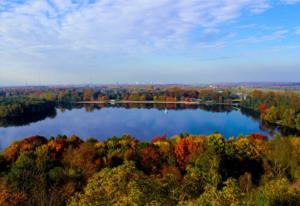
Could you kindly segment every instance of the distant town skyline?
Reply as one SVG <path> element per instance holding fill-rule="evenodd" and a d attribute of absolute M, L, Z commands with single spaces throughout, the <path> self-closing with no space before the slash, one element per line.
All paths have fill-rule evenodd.
<path fill-rule="evenodd" d="M 71 84 L 143 83 L 182 83 L 191 84 L 233 82 L 300 82 L 300 0 L 237 0 L 233 1 L 209 0 L 192 0 L 188 1 L 178 0 L 62 0 L 1 0 L 0 5 L 0 85 L 36 85 Z"/>

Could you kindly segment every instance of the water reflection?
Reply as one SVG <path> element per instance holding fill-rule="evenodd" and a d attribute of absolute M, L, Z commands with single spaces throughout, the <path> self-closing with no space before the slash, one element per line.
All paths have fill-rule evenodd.
<path fill-rule="evenodd" d="M 0 128 L 3 127 L 5 128 L 6 127 L 21 126 L 28 125 L 35 122 L 41 121 L 49 117 L 50 118 L 55 118 L 57 114 L 55 107 L 54 107 L 43 111 L 35 114 L 36 115 L 26 115 L 21 117 L 15 118 L 9 118 L 1 119 L 0 117 Z"/>
<path fill-rule="evenodd" d="M 149 140 L 154 136 L 166 134 L 170 136 L 184 132 L 195 134 L 210 134 L 217 131 L 227 137 L 259 132 L 270 136 L 280 132 L 285 135 L 294 134 L 299 134 L 299 131 L 276 127 L 276 126 L 261 122 L 258 115 L 250 111 L 245 110 L 222 105 L 213 106 L 201 105 L 163 104 L 118 104 L 114 105 L 100 104 L 95 105 L 91 104 L 87 104 L 83 105 L 79 104 L 66 104 L 62 105 L 58 105 L 56 109 L 50 110 L 41 115 L 19 119 L 1 121 L 0 132 L 0 142 L 1 146 L 7 146 L 12 141 L 33 135 L 40 135 L 48 137 L 55 136 L 59 134 L 71 135 L 76 134 L 84 139 L 91 137 L 99 139 L 105 139 L 112 136 L 120 136 L 124 134 L 130 134 L 140 139 Z M 164 112 L 167 108 L 167 114 Z"/>
<path fill-rule="evenodd" d="M 141 103 L 123 103 L 121 104 L 113 104 L 115 105 L 109 104 L 87 104 L 67 105 L 69 106 L 64 105 L 61 107 L 67 108 L 70 110 L 76 108 L 80 108 L 84 107 L 87 113 L 88 112 L 92 112 L 96 109 L 97 110 L 104 108 L 117 108 L 134 109 L 132 108 L 141 109 L 149 109 L 166 110 L 164 109 L 173 110 L 177 110 L 192 109 L 196 110 L 199 109 L 212 112 L 230 112 L 236 109 L 232 107 L 227 105 L 206 105 L 186 104 L 175 104 L 169 103 L 165 104 Z"/>
<path fill-rule="evenodd" d="M 259 121 L 259 127 L 262 131 L 269 132 L 270 137 L 271 136 L 275 136 L 276 134 L 280 134 L 286 136 L 292 135 L 299 136 L 300 136 L 300 132 L 299 130 L 287 127 L 281 126 L 264 121 L 260 121 L 260 114 L 257 112 L 243 108 L 241 108 L 241 113 L 246 116 L 256 121 Z"/>

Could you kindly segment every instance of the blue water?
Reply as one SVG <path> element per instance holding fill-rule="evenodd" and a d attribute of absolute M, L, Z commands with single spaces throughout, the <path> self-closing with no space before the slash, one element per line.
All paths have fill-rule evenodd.
<path fill-rule="evenodd" d="M 267 135 L 267 131 L 263 131 L 260 127 L 260 121 L 244 115 L 238 110 L 233 110 L 229 112 L 214 112 L 198 109 L 168 110 L 166 114 L 165 110 L 132 108 L 133 109 L 117 108 L 113 108 L 102 108 L 88 112 L 83 108 L 62 111 L 58 109 L 55 117 L 49 118 L 22 126 L 11 126 L 4 128 L 0 128 L 0 144 L 1 148 L 5 148 L 13 141 L 18 140 L 31 135 L 41 135 L 47 137 L 55 136 L 59 134 L 68 135 L 75 134 L 83 139 L 91 137 L 102 140 L 112 136 L 120 136 L 124 134 L 130 134 L 141 140 L 151 140 L 154 136 L 167 134 L 165 135 L 170 136 L 184 132 L 192 134 L 210 134 L 217 131 L 226 137 L 235 136 L 242 134 L 247 134 L 259 132 Z"/>

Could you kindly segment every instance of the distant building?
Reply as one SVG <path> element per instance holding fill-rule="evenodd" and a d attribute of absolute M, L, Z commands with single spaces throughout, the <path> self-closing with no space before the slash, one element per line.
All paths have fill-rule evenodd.
<path fill-rule="evenodd" d="M 235 95 L 239 96 L 240 99 L 245 100 L 246 100 L 248 95 L 243 93 L 240 93 L 240 92 Z"/>
<path fill-rule="evenodd" d="M 202 102 L 202 99 L 200 98 L 192 98 L 192 101 L 198 102 Z"/>

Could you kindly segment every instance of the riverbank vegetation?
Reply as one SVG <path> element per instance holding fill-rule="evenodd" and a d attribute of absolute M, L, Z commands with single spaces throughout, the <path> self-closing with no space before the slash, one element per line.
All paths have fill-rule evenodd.
<path fill-rule="evenodd" d="M 300 138 L 293 137 L 287 138 L 277 137 L 271 140 L 259 134 L 254 134 L 225 140 L 220 134 L 216 133 L 208 136 L 197 136 L 186 134 L 182 134 L 169 138 L 162 136 L 156 137 L 150 142 L 142 142 L 128 135 L 119 138 L 113 137 L 103 141 L 92 139 L 85 141 L 74 135 L 70 137 L 60 136 L 48 139 L 38 136 L 30 137 L 12 144 L 4 150 L 0 157 L 1 176 L 0 181 L 0 205 L 8 206 L 21 205 L 67 205 L 71 206 L 94 205 L 205 205 L 287 205 L 296 206 L 300 204 Z"/>
<path fill-rule="evenodd" d="M 293 92 L 263 92 L 258 90 L 254 90 L 242 103 L 242 106 L 250 109 L 259 112 L 262 120 L 279 125 L 300 130 L 300 96 Z"/>
<path fill-rule="evenodd" d="M 40 116 L 41 113 L 48 113 L 49 110 L 53 110 L 55 107 L 55 103 L 51 101 L 47 101 L 42 99 L 25 97 L 21 96 L 22 97 L 19 96 L 15 97 L 0 97 L 0 119 L 4 119 L 23 118 L 27 116 L 36 116 L 34 115 Z"/>

